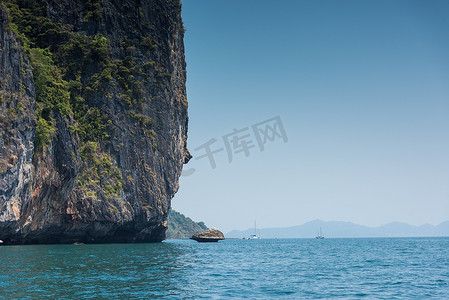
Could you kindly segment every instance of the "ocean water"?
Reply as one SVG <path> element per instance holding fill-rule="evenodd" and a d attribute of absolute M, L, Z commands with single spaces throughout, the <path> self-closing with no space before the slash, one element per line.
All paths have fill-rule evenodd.
<path fill-rule="evenodd" d="M 199 299 L 203 298 L 220 299 L 228 298 L 237 299 L 339 299 L 411 299 L 449 299 L 449 238 L 377 238 L 373 239 L 288 239 L 228 240 L 208 244 L 187 240 L 176 240 L 155 244 L 66 245 L 0 246 L 0 299 L 151 299 Z"/>

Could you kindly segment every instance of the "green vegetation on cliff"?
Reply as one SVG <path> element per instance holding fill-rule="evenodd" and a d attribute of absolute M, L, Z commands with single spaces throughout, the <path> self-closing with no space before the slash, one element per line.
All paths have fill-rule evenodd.
<path fill-rule="evenodd" d="M 34 243 L 58 243 L 159 242 L 165 239 L 170 202 L 179 187 L 182 165 L 191 157 L 186 147 L 188 117 L 185 85 L 186 71 L 180 2 L 172 0 L 59 0 L 0 0 L 0 116 L 0 179 L 2 183 L 0 221 L 1 239 L 7 244 Z"/>
<path fill-rule="evenodd" d="M 168 229 L 166 233 L 168 239 L 172 239 L 183 238 L 187 237 L 190 238 L 193 234 L 207 230 L 209 228 L 202 222 L 195 222 L 189 218 L 178 212 L 172 209 L 169 214 L 168 221 Z"/>
<path fill-rule="evenodd" d="M 9 17 L 8 28 L 20 38 L 23 50 L 30 61 L 35 81 L 36 99 L 36 121 L 35 150 L 42 153 L 52 141 L 56 132 L 56 120 L 60 115 L 74 121 L 70 127 L 71 134 L 79 138 L 79 150 L 81 154 L 82 166 L 75 191 L 81 192 L 81 197 L 99 199 L 103 191 L 107 199 L 117 198 L 122 190 L 122 177 L 109 151 L 114 132 L 116 128 L 98 103 L 98 98 L 112 99 L 111 91 L 118 93 L 123 106 L 124 116 L 135 121 L 144 135 L 150 139 L 153 153 L 157 150 L 156 142 L 157 138 L 153 127 L 154 119 L 135 112 L 143 110 L 143 104 L 154 100 L 152 95 L 145 94 L 145 86 L 149 85 L 152 72 L 156 72 L 155 78 L 165 77 L 164 70 L 152 60 L 138 64 L 135 57 L 137 42 L 127 39 L 119 40 L 121 53 L 113 57 L 110 40 L 101 33 L 76 32 L 73 25 L 54 22 L 48 18 L 45 0 L 3 0 L 1 5 L 7 10 Z M 101 16 L 102 1 L 85 0 L 83 12 L 76 12 L 84 15 L 84 23 L 92 21 L 97 22 Z M 139 42 L 148 55 L 158 47 L 150 36 L 142 36 Z M 95 151 L 87 151 L 94 145 Z"/>

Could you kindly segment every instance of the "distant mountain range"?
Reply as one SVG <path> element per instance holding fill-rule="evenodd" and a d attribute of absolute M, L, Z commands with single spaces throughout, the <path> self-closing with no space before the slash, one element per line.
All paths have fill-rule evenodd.
<path fill-rule="evenodd" d="M 436 236 L 449 236 L 449 221 L 444 222 L 436 226 L 426 224 L 419 226 L 415 226 L 404 223 L 394 222 L 378 227 L 369 227 L 348 222 L 314 220 L 298 226 L 279 228 L 265 228 L 257 230 L 257 234 L 264 238 L 313 238 L 317 235 L 320 228 L 322 228 L 323 234 L 326 238 L 364 237 L 413 237 Z M 234 230 L 224 235 L 228 238 L 238 238 L 247 237 L 254 233 L 254 228 L 242 231 Z"/>

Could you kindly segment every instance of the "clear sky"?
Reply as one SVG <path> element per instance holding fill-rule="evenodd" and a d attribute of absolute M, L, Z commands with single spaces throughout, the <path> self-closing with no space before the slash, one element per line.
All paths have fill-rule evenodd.
<path fill-rule="evenodd" d="M 210 227 L 215 226 L 225 232 L 252 227 L 255 219 L 259 228 L 297 225 L 316 219 L 354 222 L 362 225 L 375 226 L 395 221 L 419 225 L 426 223 L 437 224 L 449 218 L 449 1 L 376 0 L 371 1 L 223 0 L 183 0 L 183 18 L 186 29 L 187 90 L 190 116 L 188 146 L 194 157 L 184 168 L 180 189 L 172 202 L 172 207 L 197 221 L 203 221 Z M 215 169 L 206 155 L 207 142 L 215 162 Z M 252 126 L 278 116 L 279 118 L 257 126 L 257 131 Z M 257 140 L 256 133 L 262 138 L 262 142 Z"/>

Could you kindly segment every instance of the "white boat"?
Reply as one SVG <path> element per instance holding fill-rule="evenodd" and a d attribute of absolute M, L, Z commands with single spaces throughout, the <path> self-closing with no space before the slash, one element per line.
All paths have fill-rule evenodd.
<path fill-rule="evenodd" d="M 250 235 L 247 239 L 249 240 L 250 239 L 261 239 L 261 238 L 258 234 L 257 236 L 257 232 L 256 221 L 255 222 L 255 226 L 254 230 L 255 230 L 254 234 Z"/>
<path fill-rule="evenodd" d="M 321 226 L 318 234 L 316 237 L 316 239 L 324 239 L 324 235 L 323 237 Z"/>

